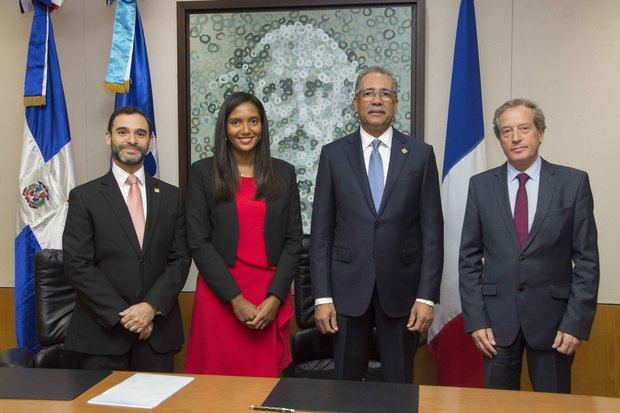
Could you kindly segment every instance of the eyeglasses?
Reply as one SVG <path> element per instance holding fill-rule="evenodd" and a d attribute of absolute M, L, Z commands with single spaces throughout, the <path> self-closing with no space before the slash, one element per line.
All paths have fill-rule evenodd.
<path fill-rule="evenodd" d="M 366 90 L 358 92 L 356 96 L 359 97 L 362 101 L 369 102 L 373 100 L 378 95 L 380 99 L 384 102 L 392 102 L 396 100 L 396 93 L 393 91 L 385 89 L 376 90 L 374 89 L 366 89 Z"/>

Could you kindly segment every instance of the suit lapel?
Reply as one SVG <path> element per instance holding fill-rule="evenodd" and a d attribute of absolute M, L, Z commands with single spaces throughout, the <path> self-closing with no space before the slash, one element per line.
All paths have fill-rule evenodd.
<path fill-rule="evenodd" d="M 161 199 L 161 195 L 159 185 L 152 177 L 147 174 L 145 177 L 147 204 L 147 216 L 142 250 L 146 251 L 155 228 L 159 211 Z"/>
<path fill-rule="evenodd" d="M 116 216 L 123 230 L 130 241 L 137 254 L 140 255 L 141 251 L 135 230 L 125 201 L 112 172 L 110 170 L 103 178 L 100 191 L 108 203 L 111 209 Z"/>
<path fill-rule="evenodd" d="M 506 164 L 501 165 L 496 174 L 495 193 L 500 213 L 510 235 L 516 247 L 521 251 L 521 248 L 519 244 L 514 226 L 514 221 L 510 205 L 508 193 L 507 174 L 507 169 Z"/>
<path fill-rule="evenodd" d="M 529 230 L 528 238 L 524 247 L 525 251 L 532 242 L 539 230 L 545 217 L 550 205 L 556 185 L 555 172 L 550 164 L 543 159 L 541 159 L 542 163 L 541 167 L 540 180 L 538 191 L 538 197 L 536 211 L 532 225 L 530 232 Z"/>
<path fill-rule="evenodd" d="M 389 162 L 388 172 L 385 185 L 380 208 L 378 215 L 382 212 L 391 193 L 394 188 L 406 159 L 411 148 L 408 147 L 406 137 L 395 129 L 393 129 L 393 136 Z"/>
<path fill-rule="evenodd" d="M 373 200 L 368 181 L 366 168 L 364 162 L 360 132 L 359 130 L 355 133 L 350 135 L 346 138 L 349 145 L 345 150 L 346 156 L 363 193 L 369 207 L 376 216 L 377 212 L 374 206 Z"/>

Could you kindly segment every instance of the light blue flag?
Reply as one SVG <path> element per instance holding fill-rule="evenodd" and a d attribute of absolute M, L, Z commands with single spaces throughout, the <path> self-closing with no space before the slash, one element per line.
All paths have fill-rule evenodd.
<path fill-rule="evenodd" d="M 157 143 L 151 83 L 147 50 L 140 14 L 136 6 L 135 23 L 135 34 L 133 47 L 132 60 L 130 75 L 130 87 L 128 93 L 117 93 L 115 101 L 115 109 L 125 106 L 134 106 L 140 108 L 149 118 L 153 126 L 151 148 L 145 157 L 144 166 L 146 172 L 155 177 L 159 176 L 157 152 Z"/>
<path fill-rule="evenodd" d="M 116 93 L 115 104 L 115 109 L 125 106 L 134 106 L 140 108 L 149 118 L 153 126 L 151 147 L 144 160 L 145 171 L 152 176 L 159 177 L 157 149 L 157 142 L 153 104 L 153 98 L 150 75 L 148 57 L 145 39 L 139 10 L 135 2 L 125 0 L 125 3 L 117 2 L 116 8 L 113 41 L 111 49 L 110 62 L 111 67 L 115 54 L 114 50 L 121 48 L 114 45 L 115 39 L 126 38 L 131 33 L 133 40 L 130 51 L 131 58 L 128 82 L 129 87 L 126 93 Z M 119 24 L 116 19 L 121 19 L 123 29 L 127 34 L 123 36 L 117 34 Z M 119 7 L 123 7 L 123 12 L 119 14 Z M 114 0 L 107 0 L 108 5 Z M 131 11 L 126 10 L 133 7 Z"/>
<path fill-rule="evenodd" d="M 135 0 L 118 0 L 116 5 L 112 39 L 109 62 L 104 84 L 107 89 L 113 92 L 119 92 L 124 93 L 129 90 L 130 82 L 130 72 L 134 39 L 135 35 L 134 31 L 135 27 L 137 5 Z M 107 0 L 106 3 L 111 6 L 114 0 Z"/>

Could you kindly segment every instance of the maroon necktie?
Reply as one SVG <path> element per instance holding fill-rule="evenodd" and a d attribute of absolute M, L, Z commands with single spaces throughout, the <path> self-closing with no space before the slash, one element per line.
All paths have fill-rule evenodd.
<path fill-rule="evenodd" d="M 527 193 L 525 185 L 529 177 L 526 173 L 519 173 L 517 177 L 519 181 L 519 187 L 516 195 L 516 199 L 514 211 L 514 224 L 520 246 L 523 248 L 527 240 L 528 234 L 528 202 Z"/>

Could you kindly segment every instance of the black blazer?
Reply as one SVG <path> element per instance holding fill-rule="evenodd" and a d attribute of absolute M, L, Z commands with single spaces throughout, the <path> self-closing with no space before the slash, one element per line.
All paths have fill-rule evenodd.
<path fill-rule="evenodd" d="M 593 212 L 593 201 L 587 174 L 579 170 L 549 163 L 542 159 L 537 208 L 524 249 L 518 243 L 508 196 L 506 164 L 471 177 L 461 240 L 459 263 L 461 300 L 466 333 L 492 327 L 496 343 L 501 346 L 511 345 L 520 329 L 528 344 L 539 350 L 550 351 L 558 329 L 582 339 L 588 338 L 595 312 L 599 279 L 599 263 L 596 227 Z"/>
<path fill-rule="evenodd" d="M 147 175 L 145 180 L 147 199 L 147 216 L 143 246 L 141 250 L 125 201 L 113 175 L 110 171 L 102 177 L 74 188 L 69 195 L 69 206 L 63 237 L 63 250 L 66 278 L 75 290 L 78 298 L 65 340 L 66 349 L 92 354 L 117 355 L 127 353 L 139 336 L 125 329 L 120 323 L 119 313 L 132 305 L 145 301 L 151 303 L 162 313 L 153 319 L 154 329 L 148 340 L 153 349 L 162 353 L 180 350 L 184 340 L 180 310 L 177 298 L 186 281 L 191 261 L 187 248 L 185 229 L 185 214 L 179 189 Z"/>
<path fill-rule="evenodd" d="M 324 146 L 321 153 L 314 196 L 310 250 L 310 262 L 313 297 L 332 297 L 337 311 L 343 315 L 356 317 L 364 313 L 369 305 L 375 285 L 382 308 L 388 316 L 401 317 L 408 315 L 416 298 L 438 302 L 443 259 L 443 222 L 437 169 L 432 147 L 394 129 L 388 173 L 381 205 L 377 212 L 374 207 L 363 157 L 360 131 Z"/>
<path fill-rule="evenodd" d="M 193 163 L 190 172 L 187 202 L 188 242 L 190 250 L 199 272 L 210 288 L 222 302 L 227 302 L 242 292 L 227 268 L 235 263 L 239 231 L 235 199 L 215 202 L 213 176 L 214 158 L 210 157 Z M 302 235 L 299 193 L 294 166 L 284 161 L 272 157 L 272 168 L 282 183 L 280 195 L 273 201 L 267 203 L 264 234 L 268 264 L 277 268 L 268 290 L 267 294 L 273 294 L 284 301 L 289 291 L 298 264 Z"/>

